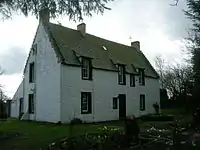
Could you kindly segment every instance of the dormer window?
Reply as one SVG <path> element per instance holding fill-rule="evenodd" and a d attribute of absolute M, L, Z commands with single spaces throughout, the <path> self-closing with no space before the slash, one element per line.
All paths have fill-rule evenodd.
<path fill-rule="evenodd" d="M 118 83 L 121 85 L 126 85 L 126 81 L 125 70 L 125 65 L 118 65 Z"/>
<path fill-rule="evenodd" d="M 85 80 L 92 80 L 92 64 L 91 59 L 87 58 L 82 58 L 82 79 Z"/>
<path fill-rule="evenodd" d="M 141 85 L 145 85 L 145 74 L 144 69 L 139 69 L 139 84 Z"/>
<path fill-rule="evenodd" d="M 135 75 L 134 74 L 130 74 L 130 85 L 131 87 L 135 87 Z"/>

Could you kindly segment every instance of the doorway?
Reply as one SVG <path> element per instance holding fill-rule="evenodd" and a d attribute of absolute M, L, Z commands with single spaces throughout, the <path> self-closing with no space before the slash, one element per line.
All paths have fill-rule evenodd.
<path fill-rule="evenodd" d="M 124 119 L 126 116 L 126 95 L 124 94 L 119 94 L 118 98 L 119 96 L 119 119 Z"/>

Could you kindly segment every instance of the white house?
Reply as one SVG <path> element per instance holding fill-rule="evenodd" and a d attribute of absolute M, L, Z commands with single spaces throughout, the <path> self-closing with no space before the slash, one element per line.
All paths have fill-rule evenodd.
<path fill-rule="evenodd" d="M 145 114 L 154 112 L 153 104 L 160 101 L 159 86 L 159 79 L 158 75 L 140 49 L 140 42 L 132 42 L 130 46 L 125 45 L 114 42 L 86 33 L 86 25 L 83 23 L 78 25 L 76 30 L 75 30 L 55 24 L 49 22 L 49 15 L 48 10 L 43 9 L 40 13 L 40 19 L 36 34 L 24 69 L 24 78 L 13 99 L 11 114 L 14 117 L 19 116 L 20 112 L 24 112 L 22 119 L 34 120 L 39 121 L 56 122 L 60 121 L 64 123 L 68 123 L 74 118 L 79 118 L 86 122 L 92 122 L 112 120 L 117 120 L 131 114 L 138 116 Z"/>

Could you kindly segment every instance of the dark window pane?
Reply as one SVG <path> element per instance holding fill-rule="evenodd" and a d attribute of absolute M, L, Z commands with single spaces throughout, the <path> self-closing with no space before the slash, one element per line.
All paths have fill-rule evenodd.
<path fill-rule="evenodd" d="M 92 63 L 90 59 L 82 58 L 82 79 L 92 80 Z"/>
<path fill-rule="evenodd" d="M 92 113 L 92 101 L 91 92 L 81 92 L 81 113 L 84 114 Z"/>
<path fill-rule="evenodd" d="M 143 111 L 145 110 L 145 95 L 140 95 L 140 110 Z"/>
<path fill-rule="evenodd" d="M 139 84 L 141 85 L 145 85 L 145 74 L 144 69 L 139 69 Z"/>
<path fill-rule="evenodd" d="M 29 108 L 28 109 L 30 114 L 34 113 L 34 95 L 33 94 L 29 94 L 29 95 L 28 99 L 29 97 L 28 101 L 29 99 L 29 105 L 28 103 Z"/>
<path fill-rule="evenodd" d="M 126 80 L 125 67 L 124 65 L 118 65 L 118 83 L 121 85 L 125 85 L 126 84 Z"/>
<path fill-rule="evenodd" d="M 116 97 L 114 97 L 113 100 L 113 109 L 118 109 L 118 102 Z"/>
<path fill-rule="evenodd" d="M 35 71 L 34 67 L 34 63 L 30 63 L 29 68 L 29 81 L 30 83 L 34 82 L 34 69 Z"/>
<path fill-rule="evenodd" d="M 135 75 L 134 74 L 130 74 L 130 86 L 135 87 Z"/>
<path fill-rule="evenodd" d="M 19 113 L 22 113 L 23 111 L 23 98 L 20 98 L 20 104 L 19 109 Z"/>

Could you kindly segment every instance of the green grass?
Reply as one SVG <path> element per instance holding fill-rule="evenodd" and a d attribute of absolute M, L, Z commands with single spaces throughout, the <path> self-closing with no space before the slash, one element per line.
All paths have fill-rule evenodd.
<path fill-rule="evenodd" d="M 12 149 L 19 150 L 28 150 L 26 149 L 33 150 L 38 149 L 42 147 L 45 147 L 52 142 L 53 142 L 64 137 L 69 136 L 69 125 L 60 125 L 44 123 L 26 121 L 10 120 L 9 120 L 5 122 L 4 121 L 0 121 L 0 132 L 19 132 L 23 134 L 22 136 L 17 137 L 7 140 L 3 143 L 1 143 L 0 149 L 6 150 L 14 150 Z M 116 123 L 102 123 L 100 124 L 87 124 L 77 125 L 73 127 L 73 136 L 86 133 L 97 132 L 99 127 L 103 127 L 104 125 L 115 126 L 116 126 Z"/>
<path fill-rule="evenodd" d="M 23 134 L 22 136 L 16 137 L 9 139 L 4 142 L 0 141 L 0 150 L 37 150 L 41 148 L 47 147 L 49 144 L 65 137 L 68 137 L 70 132 L 69 133 L 70 126 L 68 125 L 59 125 L 47 123 L 34 122 L 30 121 L 26 121 L 12 120 L 10 119 L 6 121 L 0 121 L 0 133 L 3 132 L 18 132 Z M 93 133 L 98 132 L 98 128 L 103 126 L 116 127 L 123 129 L 123 126 L 124 122 L 122 121 L 116 121 L 114 122 L 99 123 L 91 124 L 87 124 L 75 125 L 73 128 L 73 133 L 72 135 L 74 136 L 86 133 Z M 166 125 L 166 122 L 144 122 L 140 120 L 138 120 L 141 130 L 144 130 L 145 128 L 149 128 L 149 125 L 156 124 L 160 126 Z"/>

